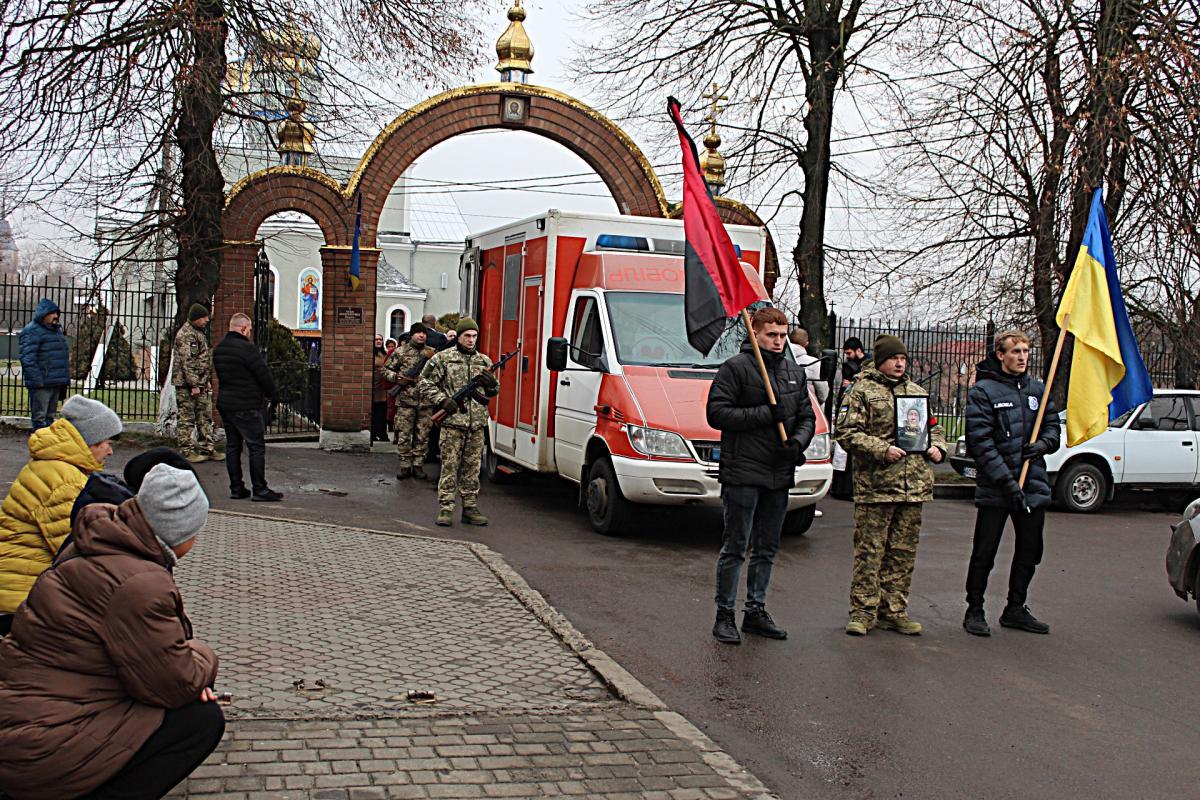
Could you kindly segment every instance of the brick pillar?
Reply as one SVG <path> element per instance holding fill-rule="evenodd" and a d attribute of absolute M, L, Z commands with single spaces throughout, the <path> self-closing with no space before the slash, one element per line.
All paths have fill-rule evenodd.
<path fill-rule="evenodd" d="M 214 347 L 228 332 L 230 319 L 234 313 L 242 312 L 253 317 L 254 289 L 254 268 L 261 244 L 257 242 L 226 242 L 222 251 L 222 261 L 210 319 L 210 341 Z M 214 407 L 214 426 L 223 427 L 219 416 Z"/>
<path fill-rule="evenodd" d="M 323 246 L 321 250 L 323 274 L 321 381 L 321 445 L 323 449 L 365 451 L 370 449 L 370 410 L 373 375 L 372 349 L 375 324 L 376 294 L 376 268 L 380 250 L 373 248 L 360 248 L 360 265 L 361 283 L 357 290 L 350 288 L 349 271 L 351 248 L 344 246 Z"/>

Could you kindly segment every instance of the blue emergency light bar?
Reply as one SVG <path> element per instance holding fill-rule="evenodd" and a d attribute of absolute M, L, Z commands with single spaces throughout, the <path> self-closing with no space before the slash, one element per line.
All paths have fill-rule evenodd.
<path fill-rule="evenodd" d="M 625 235 L 604 234 L 597 236 L 596 249 L 649 251 L 650 247 L 647 239 L 643 237 Z"/>

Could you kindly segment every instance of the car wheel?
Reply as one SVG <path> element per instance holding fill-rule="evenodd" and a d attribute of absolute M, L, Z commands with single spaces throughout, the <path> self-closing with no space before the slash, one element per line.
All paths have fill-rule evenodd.
<path fill-rule="evenodd" d="M 594 530 L 604 535 L 620 535 L 628 524 L 632 514 L 632 506 L 621 493 L 612 463 L 606 456 L 593 462 L 589 469 L 587 484 L 585 488 L 585 505 L 590 523 Z"/>
<path fill-rule="evenodd" d="M 1096 465 L 1082 461 L 1068 465 L 1058 476 L 1055 488 L 1059 503 L 1068 510 L 1080 513 L 1088 513 L 1096 511 L 1103 505 L 1108 493 L 1108 482 L 1103 472 Z"/>
<path fill-rule="evenodd" d="M 1197 565 L 1193 575 L 1193 595 L 1196 605 L 1198 614 L 1200 611 L 1200 565 Z"/>
<path fill-rule="evenodd" d="M 510 476 L 499 469 L 500 460 L 492 448 L 489 437 L 485 434 L 484 450 L 481 462 L 481 469 L 484 476 L 490 483 L 497 484 L 502 484 L 508 482 Z"/>
<path fill-rule="evenodd" d="M 814 504 L 787 512 L 783 524 L 782 531 L 784 535 L 793 536 L 802 536 L 809 530 L 815 518 L 816 505 Z"/>

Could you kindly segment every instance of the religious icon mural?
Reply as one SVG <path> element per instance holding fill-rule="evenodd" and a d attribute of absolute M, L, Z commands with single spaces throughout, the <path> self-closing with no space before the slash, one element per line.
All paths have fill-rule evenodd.
<path fill-rule="evenodd" d="M 308 268 L 301 271 L 299 278 L 299 285 L 300 296 L 298 329 L 303 330 L 321 330 L 321 275 L 314 269 Z"/>

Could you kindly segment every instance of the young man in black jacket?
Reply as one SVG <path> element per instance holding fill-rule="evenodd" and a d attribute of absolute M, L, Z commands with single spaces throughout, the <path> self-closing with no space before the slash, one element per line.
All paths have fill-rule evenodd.
<path fill-rule="evenodd" d="M 712 634 L 721 642 L 739 644 L 741 639 L 734 618 L 741 567 L 751 548 L 742 631 L 783 640 L 787 632 L 777 626 L 765 609 L 765 598 L 787 508 L 788 490 L 795 485 L 795 468 L 805 462 L 804 452 L 814 435 L 815 420 L 803 369 L 784 356 L 788 342 L 787 319 L 780 310 L 766 307 L 753 313 L 752 334 L 759 344 L 777 402 L 771 406 L 749 340 L 739 353 L 722 364 L 711 387 L 707 405 L 708 424 L 721 431 L 719 472 L 724 510 L 724 541 L 717 564 L 716 589 L 717 615 Z M 787 433 L 786 443 L 780 437 L 779 422 Z"/>
<path fill-rule="evenodd" d="M 1037 441 L 1029 443 L 1044 391 L 1044 382 L 1028 376 L 1029 338 L 1022 330 L 1008 330 L 996 335 L 994 353 L 976 366 L 976 383 L 968 392 L 966 437 L 968 451 L 977 467 L 975 503 L 978 509 L 966 584 L 967 607 L 963 627 L 972 635 L 987 636 L 991 634 L 984 615 L 984 595 L 1006 521 L 1011 517 L 1016 538 L 1006 606 L 1000 618 L 1000 625 L 1042 634 L 1048 633 L 1050 626 L 1036 619 L 1025 605 L 1030 582 L 1042 557 L 1045 511 L 1053 496 L 1044 457 L 1059 447 L 1060 427 L 1057 411 L 1052 405 L 1046 408 Z M 1023 463 L 1030 465 L 1023 488 L 1018 482 Z"/>
<path fill-rule="evenodd" d="M 250 318 L 241 312 L 231 317 L 229 334 L 214 348 L 212 358 L 218 381 L 217 407 L 226 430 L 227 442 L 226 463 L 232 498 L 277 503 L 284 495 L 269 489 L 265 476 L 265 412 L 268 399 L 276 395 L 276 387 L 266 362 L 250 338 L 252 325 Z M 247 490 L 243 481 L 241 458 L 243 443 L 247 446 L 252 490 Z"/>

